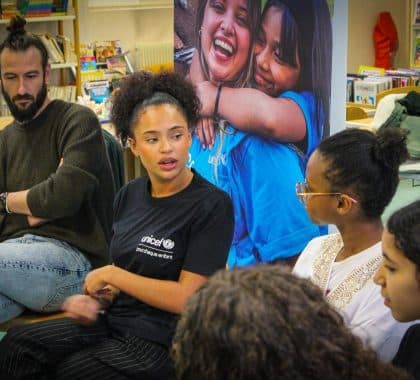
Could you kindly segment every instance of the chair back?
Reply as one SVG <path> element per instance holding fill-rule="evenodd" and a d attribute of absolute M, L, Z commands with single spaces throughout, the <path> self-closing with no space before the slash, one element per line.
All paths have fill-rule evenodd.
<path fill-rule="evenodd" d="M 113 135 L 102 127 L 102 133 L 104 140 L 108 157 L 112 171 L 115 189 L 116 193 L 124 184 L 124 160 L 123 149 L 121 145 Z"/>
<path fill-rule="evenodd" d="M 420 86 L 406 86 L 404 87 L 396 87 L 380 92 L 376 95 L 376 102 L 377 106 L 379 102 L 384 96 L 391 94 L 406 94 L 411 91 L 415 91 L 420 93 Z"/>
<path fill-rule="evenodd" d="M 346 109 L 346 119 L 347 121 L 360 119 L 364 119 L 368 117 L 368 116 L 365 110 L 363 110 L 363 108 L 355 106 L 347 106 Z"/>

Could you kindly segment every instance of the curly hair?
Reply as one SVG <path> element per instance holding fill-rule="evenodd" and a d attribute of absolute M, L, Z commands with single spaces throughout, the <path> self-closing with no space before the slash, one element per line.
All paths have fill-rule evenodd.
<path fill-rule="evenodd" d="M 111 119 L 116 129 L 116 133 L 124 145 L 129 137 L 133 137 L 133 129 L 137 122 L 137 118 L 145 108 L 152 105 L 167 104 L 173 104 L 183 113 L 188 123 L 190 130 L 193 129 L 199 118 L 200 101 L 195 92 L 194 86 L 179 74 L 174 72 L 163 72 L 154 75 L 148 72 L 137 72 L 124 78 L 120 83 L 120 87 L 114 96 L 112 104 L 111 115 Z"/>
<path fill-rule="evenodd" d="M 366 218 L 376 218 L 380 216 L 396 192 L 399 181 L 398 170 L 401 163 L 408 159 L 409 155 L 406 144 L 407 133 L 399 128 L 387 128 L 374 133 L 369 131 L 354 128 L 345 130 L 331 136 L 320 143 L 317 150 L 328 162 L 328 168 L 325 172 L 325 178 L 331 183 L 331 192 L 346 192 L 350 187 L 357 195 Z"/>
<path fill-rule="evenodd" d="M 373 351 L 364 348 L 360 340 L 352 334 L 344 324 L 342 318 L 326 301 L 318 288 L 308 280 L 295 277 L 284 266 L 269 265 L 218 272 L 205 283 L 188 302 L 178 323 L 174 339 L 173 352 L 178 380 L 252 380 L 257 379 L 272 380 L 276 379 L 291 380 L 325 380 L 346 379 L 350 380 L 391 379 L 408 379 L 403 372 L 379 361 Z"/>
<path fill-rule="evenodd" d="M 420 269 L 420 199 L 394 212 L 388 220 L 387 224 L 387 228 L 390 233 L 394 235 L 396 245 L 405 255 L 409 259 L 416 264 L 419 271 Z"/>
<path fill-rule="evenodd" d="M 16 52 L 21 51 L 27 51 L 30 47 L 34 47 L 40 51 L 41 57 L 42 66 L 44 73 L 48 63 L 48 53 L 45 46 L 39 38 L 31 33 L 25 31 L 26 20 L 18 15 L 11 18 L 9 22 L 7 29 L 9 33 L 4 41 L 0 45 L 0 55 L 5 48 L 9 49 Z"/>

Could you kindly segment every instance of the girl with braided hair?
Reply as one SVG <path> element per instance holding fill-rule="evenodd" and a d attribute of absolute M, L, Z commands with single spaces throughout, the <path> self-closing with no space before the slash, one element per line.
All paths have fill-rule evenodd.
<path fill-rule="evenodd" d="M 389 311 L 384 305 L 379 288 L 373 283 L 373 278 L 382 261 L 381 238 L 383 230 L 381 215 L 395 193 L 399 180 L 398 173 L 399 165 L 408 158 L 405 133 L 399 128 L 391 128 L 376 134 L 365 130 L 349 129 L 336 134 L 323 141 L 309 158 L 305 181 L 297 184 L 297 195 L 304 205 L 312 221 L 318 224 L 334 224 L 340 232 L 313 239 L 304 249 L 294 268 L 294 273 L 300 276 L 309 278 L 320 287 L 329 303 L 339 311 L 352 331 L 377 352 L 382 359 L 390 361 L 394 355 L 402 337 L 409 325 L 396 322 Z"/>

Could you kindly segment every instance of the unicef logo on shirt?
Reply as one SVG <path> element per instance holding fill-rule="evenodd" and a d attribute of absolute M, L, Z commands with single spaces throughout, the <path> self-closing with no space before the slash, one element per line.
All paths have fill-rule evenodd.
<path fill-rule="evenodd" d="M 166 239 L 164 240 L 163 240 L 162 244 L 164 248 L 169 250 L 173 248 L 174 248 L 175 242 L 170 239 Z"/>

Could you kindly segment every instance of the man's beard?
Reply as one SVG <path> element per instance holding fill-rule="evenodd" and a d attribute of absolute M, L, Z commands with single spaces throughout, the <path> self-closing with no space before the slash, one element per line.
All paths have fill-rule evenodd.
<path fill-rule="evenodd" d="M 47 95 L 47 86 L 44 78 L 43 83 L 41 88 L 35 97 L 29 94 L 20 95 L 16 95 L 12 98 L 8 95 L 3 86 L 3 83 L 1 86 L 2 93 L 11 113 L 16 120 L 22 123 L 32 120 L 37 113 L 43 105 Z M 32 101 L 27 108 L 23 109 L 18 107 L 15 103 L 15 101 L 24 99 Z"/>

